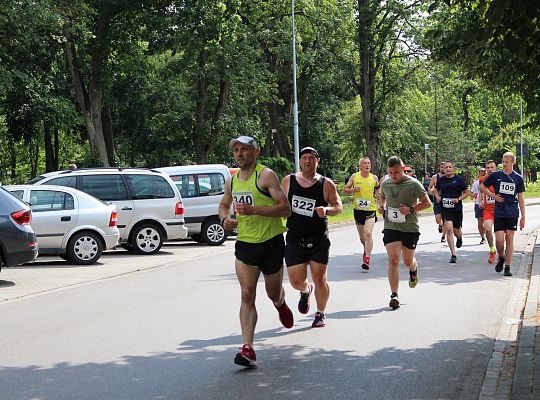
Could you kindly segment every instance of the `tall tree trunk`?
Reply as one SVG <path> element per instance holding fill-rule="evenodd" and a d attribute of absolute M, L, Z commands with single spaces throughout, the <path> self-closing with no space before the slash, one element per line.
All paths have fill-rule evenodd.
<path fill-rule="evenodd" d="M 54 170 L 58 170 L 59 168 L 59 132 L 58 125 L 55 124 L 53 131 L 54 145 L 53 149 L 54 159 Z"/>
<path fill-rule="evenodd" d="M 199 51 L 198 67 L 199 66 L 197 82 L 197 95 L 196 118 L 194 130 L 194 145 L 196 160 L 197 164 L 203 164 L 208 162 L 208 150 L 205 139 L 205 129 L 204 125 L 207 100 L 208 94 L 206 80 L 206 65 L 207 61 L 206 56 L 206 51 L 202 45 Z"/>
<path fill-rule="evenodd" d="M 64 28 L 65 44 L 68 67 L 71 78 L 71 90 L 74 97 L 78 109 L 85 121 L 85 125 L 92 155 L 101 162 L 103 166 L 109 167 L 109 159 L 103 133 L 102 119 L 101 117 L 103 84 L 102 81 L 103 65 L 107 57 L 108 31 L 109 18 L 107 15 L 99 16 L 96 32 L 96 36 L 92 49 L 91 69 L 88 88 L 85 87 L 80 68 L 74 40 L 72 33 L 71 23 L 65 23 Z"/>
<path fill-rule="evenodd" d="M 463 118 L 463 130 L 464 134 L 467 134 L 469 129 L 469 124 L 470 120 L 469 115 L 469 109 L 468 96 L 472 94 L 472 89 L 473 88 L 469 87 L 463 92 L 462 96 Z"/>
<path fill-rule="evenodd" d="M 53 145 L 53 139 L 52 124 L 46 120 L 44 123 L 44 136 L 45 156 L 45 160 L 46 172 L 50 172 L 55 171 L 55 157 Z"/>
<path fill-rule="evenodd" d="M 15 146 L 15 144 L 13 140 L 9 140 L 8 143 L 10 158 L 10 170 L 11 184 L 16 183 L 17 175 L 17 156 Z"/>
<path fill-rule="evenodd" d="M 111 167 L 116 165 L 114 158 L 114 148 L 113 137 L 112 120 L 110 104 L 109 106 L 108 104 L 102 107 L 102 112 L 103 134 L 107 151 L 108 162 Z"/>
<path fill-rule="evenodd" d="M 364 134 L 366 139 L 367 155 L 370 159 L 372 164 L 372 171 L 379 176 L 381 172 L 380 144 L 379 127 L 377 121 L 377 111 L 375 105 L 375 91 L 376 69 L 374 63 L 374 54 L 373 49 L 375 42 L 372 31 L 372 27 L 374 22 L 374 18 L 370 8 L 370 0 L 358 0 L 358 15 L 357 19 L 359 46 L 360 66 L 360 77 L 359 92 L 361 99 L 364 127 Z"/>
<path fill-rule="evenodd" d="M 308 89 L 309 84 L 308 83 L 309 79 L 308 74 L 302 73 L 299 80 L 300 82 L 300 89 L 299 104 L 300 108 L 299 113 L 299 129 L 302 133 L 303 143 L 306 145 L 313 145 L 312 140 L 308 119 L 308 110 L 309 106 Z"/>

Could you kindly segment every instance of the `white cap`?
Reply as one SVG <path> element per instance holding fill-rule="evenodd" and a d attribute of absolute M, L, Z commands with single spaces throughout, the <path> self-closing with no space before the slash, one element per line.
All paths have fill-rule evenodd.
<path fill-rule="evenodd" d="M 250 146 L 254 148 L 259 148 L 255 139 L 249 136 L 239 136 L 238 138 L 234 139 L 233 139 L 229 142 L 229 146 L 232 148 L 237 142 Z"/>

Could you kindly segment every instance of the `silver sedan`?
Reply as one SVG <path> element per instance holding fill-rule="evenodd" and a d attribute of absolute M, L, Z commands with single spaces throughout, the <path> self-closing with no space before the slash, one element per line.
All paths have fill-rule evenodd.
<path fill-rule="evenodd" d="M 30 205 L 33 217 L 31 225 L 35 232 L 39 247 L 39 255 L 57 255 L 74 263 L 87 265 L 95 263 L 101 256 L 103 250 L 114 248 L 118 244 L 119 236 L 119 231 L 117 227 L 117 212 L 114 204 L 107 204 L 90 195 L 72 188 L 48 185 L 11 185 L 4 188 Z"/>

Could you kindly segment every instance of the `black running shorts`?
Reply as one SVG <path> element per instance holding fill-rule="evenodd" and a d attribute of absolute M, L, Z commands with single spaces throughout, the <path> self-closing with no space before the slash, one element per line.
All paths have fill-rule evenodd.
<path fill-rule="evenodd" d="M 389 229 L 383 229 L 383 241 L 384 245 L 395 242 L 402 242 L 402 245 L 407 248 L 413 250 L 416 248 L 419 239 L 420 233 L 416 232 L 403 232 L 395 230 Z"/>
<path fill-rule="evenodd" d="M 444 221 L 452 221 L 453 223 L 453 228 L 455 229 L 459 229 L 462 227 L 463 215 L 463 211 L 450 208 L 443 208 L 442 213 L 443 222 Z"/>
<path fill-rule="evenodd" d="M 291 238 L 288 234 L 286 238 L 285 261 L 288 267 L 300 264 L 309 263 L 307 262 L 312 261 L 323 264 L 328 264 L 329 257 L 330 241 L 326 235 L 310 238 Z"/>
<path fill-rule="evenodd" d="M 372 211 L 358 210 L 354 209 L 354 217 L 356 224 L 361 225 L 365 225 L 366 220 L 368 219 L 375 218 L 375 222 L 377 222 L 377 220 L 376 211 Z"/>
<path fill-rule="evenodd" d="M 270 275 L 279 272 L 283 265 L 285 246 L 283 234 L 280 234 L 264 242 L 258 243 L 250 243 L 237 240 L 235 246 L 235 257 L 243 263 L 247 265 L 259 268 L 263 274 Z"/>
<path fill-rule="evenodd" d="M 501 231 L 510 230 L 517 231 L 518 222 L 518 218 L 498 218 L 494 219 L 494 231 Z"/>

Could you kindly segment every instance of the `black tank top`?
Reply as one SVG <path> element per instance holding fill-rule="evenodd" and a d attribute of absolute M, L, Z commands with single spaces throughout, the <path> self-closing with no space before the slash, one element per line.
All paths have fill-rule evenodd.
<path fill-rule="evenodd" d="M 288 236 L 296 238 L 305 237 L 313 237 L 327 234 L 328 224 L 328 217 L 320 218 L 314 210 L 316 207 L 329 205 L 324 198 L 323 188 L 325 179 L 323 176 L 312 186 L 305 188 L 299 185 L 295 175 L 290 175 L 290 182 L 288 194 L 288 199 L 293 211 L 287 220 Z M 299 214 L 301 213 L 309 214 L 312 210 L 311 216 Z"/>

